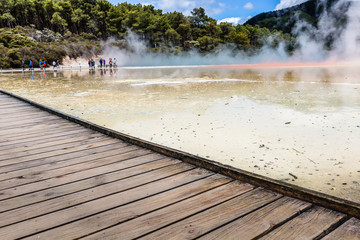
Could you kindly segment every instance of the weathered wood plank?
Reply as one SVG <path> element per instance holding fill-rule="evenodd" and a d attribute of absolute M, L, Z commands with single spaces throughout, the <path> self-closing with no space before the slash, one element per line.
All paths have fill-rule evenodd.
<path fill-rule="evenodd" d="M 236 181 L 229 184 L 206 192 L 191 198 L 185 200 L 151 213 L 112 227 L 85 238 L 86 239 L 133 239 L 153 230 L 160 228 L 170 223 L 201 211 L 210 208 L 242 194 L 253 189 L 253 186 Z M 112 223 L 116 224 L 117 220 Z"/>
<path fill-rule="evenodd" d="M 13 144 L 14 142 L 19 143 L 25 143 L 30 142 L 32 138 L 35 141 L 46 139 L 49 139 L 53 137 L 66 135 L 66 134 L 75 132 L 83 132 L 91 133 L 95 132 L 88 129 L 78 128 L 75 126 L 64 126 L 62 127 L 55 127 L 46 129 L 46 128 L 41 131 L 40 130 L 28 132 L 22 132 L 24 133 L 19 132 L 19 134 L 0 136 L 0 140 L 1 146 L 5 145 Z"/>
<path fill-rule="evenodd" d="M 343 219 L 346 215 L 336 212 L 320 207 L 314 207 L 309 210 L 303 213 L 295 218 L 269 233 L 260 239 L 299 239 L 299 235 L 303 239 L 312 239 L 316 238 L 320 236 L 334 225 Z"/>
<path fill-rule="evenodd" d="M 10 126 L 2 126 L 1 129 L 0 127 L 1 131 L 6 130 L 10 130 L 14 131 L 23 130 L 23 131 L 28 128 L 35 127 L 39 125 L 42 125 L 47 127 L 51 127 L 51 125 L 55 125 L 64 124 L 68 125 L 68 124 L 63 122 L 63 120 L 59 119 L 55 120 L 47 121 L 40 121 L 35 123 L 17 124 Z"/>
<path fill-rule="evenodd" d="M 26 127 L 26 128 L 21 127 L 13 129 L 6 129 L 8 130 L 1 129 L 0 133 L 0 137 L 17 136 L 21 135 L 26 135 L 39 133 L 40 134 L 41 132 L 45 133 L 48 131 L 53 130 L 57 130 L 62 128 L 77 127 L 80 129 L 85 127 L 80 127 L 73 123 L 65 122 L 60 122 L 56 123 L 50 122 L 51 123 L 39 124 L 35 125 Z"/>
<path fill-rule="evenodd" d="M 123 168 L 117 169 L 114 168 L 111 172 L 104 168 L 96 170 L 88 171 L 89 174 L 87 178 L 80 179 L 76 181 L 68 182 L 63 181 L 63 184 L 55 186 L 34 192 L 9 199 L 1 201 L 1 212 L 3 212 L 26 206 L 32 204 L 56 198 L 92 188 L 92 187 L 125 179 L 145 173 L 151 171 L 160 164 L 169 163 L 169 165 L 176 164 L 178 163 L 178 160 L 171 159 L 165 158 L 161 158 L 153 160 L 150 159 L 146 162 L 140 163 L 141 158 L 137 158 L 139 159 L 134 159 L 135 162 L 133 166 L 129 166 L 130 171 L 125 171 Z M 135 177 L 140 181 L 141 181 L 141 177 Z M 140 164 L 136 164 L 137 161 Z M 72 176 L 73 178 L 76 176 Z"/>
<path fill-rule="evenodd" d="M 32 112 L 23 112 L 7 113 L 0 110 L 0 113 L 5 115 L 8 117 L 4 118 L 1 118 L 0 121 L 1 125 L 9 123 L 14 123 L 18 124 L 22 122 L 34 122 L 45 118 L 58 119 L 62 119 L 61 117 L 53 115 L 41 113 L 37 113 L 35 114 Z M 28 108 L 30 108 L 29 111 L 31 110 L 31 107 Z"/>
<path fill-rule="evenodd" d="M 284 197 L 258 210 L 221 227 L 211 232 L 198 239 L 208 240 L 213 239 L 213 240 L 222 239 L 232 240 L 243 239 L 254 239 L 272 230 L 280 224 L 286 221 L 292 217 L 312 206 L 311 204 L 292 198 Z M 151 237 L 152 235 L 148 236 Z"/>
<path fill-rule="evenodd" d="M 137 229 L 136 236 L 160 228 L 159 230 L 142 238 L 147 239 L 193 239 L 202 235 L 250 212 L 281 197 L 282 195 L 259 188 L 248 192 L 226 202 L 221 204 L 171 225 L 166 227 L 164 227 L 172 222 L 194 213 L 193 209 L 193 205 L 198 203 L 189 202 L 186 206 L 183 202 L 147 215 L 132 221 L 135 227 L 139 227 L 142 229 Z M 137 226 L 142 222 L 145 227 Z M 176 216 L 172 213 L 176 211 Z M 158 218 L 157 222 L 153 221 Z M 177 211 L 179 209 L 183 209 L 181 211 Z M 225 238 L 217 238 L 220 239 L 227 239 Z M 245 238 L 237 238 L 240 239 L 247 239 Z"/>
<path fill-rule="evenodd" d="M 78 132 L 64 136 L 60 136 L 58 139 L 55 135 L 53 138 L 47 139 L 47 141 L 39 142 L 33 141 L 26 144 L 19 143 L 15 144 L 7 145 L 2 148 L 0 146 L 0 162 L 2 158 L 8 159 L 10 155 L 11 158 L 16 158 L 21 157 L 27 155 L 31 155 L 59 149 L 59 148 L 70 147 L 74 144 L 75 145 L 76 143 L 91 139 L 103 139 L 104 134 L 96 133 Z"/>
<path fill-rule="evenodd" d="M 9 173 L 9 172 L 22 170 L 31 168 L 43 165 L 51 164 L 56 165 L 61 162 L 66 161 L 71 161 L 79 159 L 79 158 L 88 157 L 87 155 L 90 155 L 102 152 L 107 150 L 105 149 L 112 149 L 115 145 L 119 144 L 123 144 L 116 141 L 112 143 L 109 143 L 106 142 L 102 144 L 89 146 L 86 148 L 75 151 L 69 152 L 63 154 L 45 158 L 35 160 L 21 163 L 19 164 L 14 164 L 1 167 L 0 168 L 0 175 Z"/>
<path fill-rule="evenodd" d="M 13 118 L 17 116 L 24 117 L 32 115 L 32 116 L 41 115 L 39 116 L 44 116 L 49 113 L 47 113 L 44 111 L 42 111 L 38 109 L 34 109 L 34 111 L 28 112 L 22 112 L 22 111 L 11 114 L 6 116 L 7 117 L 3 116 L 0 119 L 1 120 L 5 120 L 11 118 Z M 3 112 L 1 111 L 0 111 L 1 113 Z"/>
<path fill-rule="evenodd" d="M 150 154 L 152 153 L 148 150 L 143 149 L 139 149 L 134 146 L 129 146 L 122 148 L 122 152 L 117 155 L 110 158 L 93 160 L 82 163 L 73 164 L 69 166 L 61 168 L 56 168 L 56 169 L 33 173 L 29 173 L 25 174 L 20 177 L 10 179 L 2 181 L 0 183 L 1 190 L 8 189 L 6 188 L 16 187 L 34 182 L 43 181 L 47 179 L 60 177 L 68 174 L 76 172 L 80 172 L 88 169 L 95 168 L 100 166 L 104 166 L 115 163 L 119 161 L 127 160 L 132 158 Z"/>
<path fill-rule="evenodd" d="M 21 110 L 27 110 L 31 109 L 31 106 L 27 105 L 12 104 L 8 104 L 10 105 L 0 106 L 0 111 L 5 113 L 9 112 L 13 112 Z"/>
<path fill-rule="evenodd" d="M 96 136 L 89 138 L 84 138 L 81 140 L 70 143 L 63 144 L 45 147 L 44 148 L 31 150 L 25 152 L 19 152 L 15 154 L 10 152 L 11 153 L 7 154 L 7 150 L 3 150 L 4 154 L 0 155 L 0 166 L 4 166 L 9 164 L 13 164 L 14 162 L 18 163 L 35 159 L 42 158 L 49 156 L 53 156 L 53 153 L 60 150 L 65 151 L 70 151 L 74 148 L 81 146 L 86 145 L 97 143 L 110 140 L 114 140 L 107 136 L 101 135 L 100 136 Z"/>
<path fill-rule="evenodd" d="M 355 218 L 352 218 L 346 222 L 335 230 L 323 238 L 321 239 L 326 240 L 359 240 L 360 238 L 360 220 Z"/>
<path fill-rule="evenodd" d="M 190 176 L 194 181 L 188 181 L 178 185 L 176 180 L 175 183 L 174 188 L 163 189 L 166 191 L 156 193 L 152 187 L 145 188 L 146 193 L 142 194 L 138 191 L 128 191 L 128 200 L 129 204 L 125 204 L 110 211 L 106 211 L 98 214 L 75 222 L 71 224 L 67 224 L 48 231 L 43 233 L 34 235 L 31 239 L 35 239 L 37 237 L 42 237 L 57 236 L 56 239 L 72 239 L 84 236 L 90 233 L 110 226 L 116 221 L 120 223 L 135 218 L 153 210 L 161 208 L 168 205 L 188 198 L 223 185 L 229 182 L 231 180 L 220 175 L 214 175 L 206 178 L 202 173 L 201 175 L 191 173 Z M 191 180 L 187 177 L 183 177 L 182 180 Z M 136 199 L 139 201 L 132 202 L 131 199 Z M 146 198 L 141 198 L 141 196 L 150 196 Z M 143 190 L 140 186 L 138 190 Z M 57 235 L 61 232 L 62 236 Z M 102 221 L 98 221 L 98 219 L 102 219 Z"/>
<path fill-rule="evenodd" d="M 7 114 L 6 118 L 1 118 L 0 121 L 0 125 L 5 124 L 10 122 L 14 123 L 15 122 L 20 122 L 25 120 L 27 121 L 32 120 L 36 120 L 44 118 L 49 116 L 49 114 L 45 112 L 40 113 L 28 112 L 30 113 L 18 112 L 20 113 L 15 113 Z M 0 112 L 2 114 L 6 114 L 1 111 Z M 60 117 L 57 118 L 61 119 Z"/>
<path fill-rule="evenodd" d="M 78 129 L 74 128 L 67 131 L 60 130 L 52 132 L 48 135 L 44 135 L 40 136 L 35 135 L 35 137 L 31 138 L 31 137 L 19 139 L 11 141 L 7 141 L 1 142 L 0 151 L 17 148 L 24 147 L 31 148 L 29 147 L 37 146 L 41 144 L 47 143 L 51 144 L 51 142 L 59 141 L 60 140 L 75 137 L 86 134 L 90 136 L 91 135 L 95 134 L 97 132 L 89 132 L 88 130 L 84 129 Z"/>
<path fill-rule="evenodd" d="M 30 167 L 25 164 L 30 164 L 31 165 L 33 161 L 41 159 L 45 159 L 51 157 L 59 156 L 60 158 L 65 154 L 72 152 L 75 152 L 91 148 L 97 146 L 105 145 L 117 142 L 116 139 L 108 139 L 108 137 L 106 137 L 102 139 L 102 141 L 98 139 L 91 141 L 91 140 L 86 143 L 81 144 L 76 144 L 76 145 L 69 148 L 60 149 L 55 151 L 38 154 L 31 155 L 23 157 L 17 158 L 16 157 L 16 162 L 14 165 L 14 159 L 8 159 L 0 161 L 0 172 L 4 172 L 2 170 L 7 167 L 11 169 L 11 170 L 15 170 L 22 169 L 28 167 Z"/>
<path fill-rule="evenodd" d="M 92 184 L 86 189 L 78 183 L 76 188 L 73 189 L 74 193 L 64 196 L 55 198 L 5 212 L 0 214 L 1 221 L 0 226 L 1 227 L 37 217 L 41 215 L 61 210 L 69 206 L 73 206 L 104 197 L 134 188 L 138 187 L 146 183 L 152 182 L 193 169 L 194 167 L 175 160 L 165 159 L 142 165 L 132 168 L 131 171 L 121 171 L 117 177 L 119 180 L 107 182 L 106 176 L 97 178 L 95 182 L 93 178 Z M 52 189 L 52 193 L 55 195 L 60 195 L 54 191 L 56 189 Z M 40 213 L 39 209 L 43 209 Z"/>
<path fill-rule="evenodd" d="M 56 175 L 52 177 L 46 172 L 40 175 L 45 177 L 45 180 L 39 179 L 38 175 L 31 176 L 34 178 L 38 177 L 38 181 L 34 181 L 34 179 L 26 180 L 30 182 L 28 183 L 24 182 L 23 184 L 16 182 L 13 183 L 12 179 L 4 181 L 1 185 L 7 189 L 1 190 L 0 200 L 11 197 L 17 196 L 51 187 L 51 186 L 55 186 L 73 181 L 84 179 L 89 177 L 89 171 L 96 175 L 102 173 L 105 168 L 107 172 L 116 169 L 129 167 L 134 166 L 131 164 L 138 164 L 137 158 L 140 158 L 141 164 L 147 161 L 151 161 L 156 160 L 162 157 L 157 154 L 153 154 L 148 150 L 142 149 L 140 150 L 130 151 L 123 154 L 118 155 L 110 159 L 108 164 L 104 163 L 100 161 L 95 161 L 88 163 L 84 163 L 76 165 L 66 168 L 56 169 L 53 171 Z M 14 187 L 10 188 L 6 188 L 7 186 L 12 185 L 19 184 Z M 86 165 L 85 170 L 80 168 Z M 129 162 L 124 160 L 134 160 Z"/>
<path fill-rule="evenodd" d="M 4 123 L 1 125 L 1 129 L 9 129 L 13 128 L 18 127 L 30 126 L 38 124 L 47 123 L 51 122 L 52 123 L 57 123 L 65 121 L 62 119 L 60 119 L 56 116 L 51 116 L 50 114 L 50 116 L 37 119 L 24 120 L 19 122 L 19 121 Z"/>
<path fill-rule="evenodd" d="M 129 144 L 119 142 L 119 143 L 110 144 L 103 147 L 98 148 L 97 151 L 87 152 L 89 154 L 84 154 L 84 156 L 56 162 L 52 161 L 48 163 L 44 163 L 41 165 L 20 170 L 3 173 L 0 174 L 0 181 L 15 178 L 21 179 L 29 175 L 36 175 L 42 172 L 65 167 L 82 163 L 103 159 L 106 161 L 106 158 L 124 153 L 124 147 L 130 147 Z M 141 148 L 134 146 L 130 146 L 133 149 L 139 149 Z"/>
<path fill-rule="evenodd" d="M 148 184 L 126 191 L 115 194 L 78 205 L 70 207 L 66 209 L 48 214 L 6 227 L 0 228 L 0 235 L 6 239 L 10 239 L 17 238 L 32 234 L 35 234 L 42 231 L 71 222 L 76 221 L 89 216 L 109 210 L 113 212 L 115 208 L 119 207 L 128 203 L 144 198 L 146 198 L 157 193 L 162 192 L 211 175 L 208 171 L 191 170 L 191 171 L 172 176 L 168 178 Z M 58 233 L 49 238 L 58 237 L 64 239 L 64 234 Z M 16 229 L 23 229 L 20 231 L 14 229 Z M 194 172 L 198 172 L 198 174 L 194 174 Z M 122 214 L 117 212 L 117 215 Z M 46 236 L 44 239 L 48 239 Z"/>

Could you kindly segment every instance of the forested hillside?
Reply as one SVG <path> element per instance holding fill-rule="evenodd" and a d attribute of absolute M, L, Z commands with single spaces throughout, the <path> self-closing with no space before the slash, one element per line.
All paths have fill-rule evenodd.
<path fill-rule="evenodd" d="M 262 13 L 248 20 L 245 24 L 256 25 L 267 28 L 271 30 L 276 29 L 285 33 L 292 33 L 294 27 L 296 23 L 300 21 L 305 22 L 315 27 L 317 27 L 318 22 L 320 17 L 326 12 L 332 12 L 340 23 L 345 21 L 346 12 L 351 4 L 350 0 L 344 4 L 340 6 L 336 6 L 336 12 L 332 11 L 332 7 L 339 1 L 337 0 L 329 0 L 325 1 L 321 0 L 310 0 L 301 4 L 288 8 L 275 11 L 268 12 Z"/>
<path fill-rule="evenodd" d="M 115 45 L 126 48 L 127 46 L 123 39 L 130 31 L 138 35 L 140 39 L 148 44 L 149 50 L 171 54 L 178 54 L 185 51 L 194 50 L 204 54 L 211 52 L 220 46 L 232 46 L 239 51 L 243 51 L 252 54 L 266 44 L 275 47 L 281 41 L 287 42 L 289 52 L 294 48 L 294 40 L 290 34 L 284 34 L 276 30 L 271 31 L 267 28 L 262 28 L 248 24 L 234 26 L 229 23 L 218 23 L 215 19 L 208 17 L 203 8 L 194 8 L 190 16 L 185 16 L 181 13 L 177 12 L 164 13 L 150 5 L 144 6 L 139 4 L 135 5 L 122 3 L 115 6 L 104 0 L 1 0 L 0 5 L 0 67 L 19 67 L 23 59 L 27 61 L 32 58 L 36 63 L 40 58 L 47 61 L 60 60 L 65 56 L 76 57 L 90 57 L 101 53 L 102 49 L 100 42 L 111 37 L 115 39 Z"/>

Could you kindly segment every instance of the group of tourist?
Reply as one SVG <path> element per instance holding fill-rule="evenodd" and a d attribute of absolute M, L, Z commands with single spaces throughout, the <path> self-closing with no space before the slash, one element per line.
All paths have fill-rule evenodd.
<path fill-rule="evenodd" d="M 98 67 L 101 68 L 107 68 L 105 67 L 114 68 L 112 67 L 116 68 L 117 66 L 117 60 L 118 59 L 114 58 L 115 59 L 109 58 L 108 66 L 106 60 L 102 58 L 99 59 L 99 63 Z M 88 64 L 90 69 L 94 69 L 95 67 L 95 60 L 92 58 L 88 60 Z"/>
<path fill-rule="evenodd" d="M 46 70 L 47 65 L 45 60 L 40 60 L 39 62 L 39 66 L 41 70 Z M 60 67 L 59 60 L 54 61 L 52 62 L 53 70 L 55 70 L 55 68 L 59 69 Z M 34 64 L 32 60 L 30 60 L 29 63 L 29 70 L 34 70 Z M 25 62 L 23 59 L 21 65 L 23 70 L 25 70 Z"/>

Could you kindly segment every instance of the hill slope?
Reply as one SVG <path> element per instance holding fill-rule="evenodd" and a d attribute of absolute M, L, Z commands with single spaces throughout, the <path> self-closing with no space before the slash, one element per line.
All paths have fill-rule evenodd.
<path fill-rule="evenodd" d="M 271 30 L 277 29 L 286 33 L 291 33 L 295 24 L 299 21 L 305 21 L 317 28 L 318 21 L 325 11 L 331 11 L 331 9 L 339 0 L 327 0 L 325 4 L 323 0 L 310 0 L 303 3 L 289 8 L 263 13 L 260 14 L 248 20 L 245 24 L 255 25 L 259 25 L 261 27 L 265 27 Z M 349 6 L 350 2 L 346 3 L 348 4 L 343 5 L 338 14 L 341 16 L 341 13 L 345 13 Z"/>

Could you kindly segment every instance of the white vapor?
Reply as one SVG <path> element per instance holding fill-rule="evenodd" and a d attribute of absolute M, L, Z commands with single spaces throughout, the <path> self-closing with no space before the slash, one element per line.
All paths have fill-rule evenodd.
<path fill-rule="evenodd" d="M 345 29 L 335 44 L 335 48 L 334 55 L 340 58 L 348 60 L 353 60 L 360 59 L 360 30 L 359 32 L 360 26 L 360 1 L 352 1 L 351 6 L 347 14 L 348 16 L 348 21 L 347 25 Z M 348 2 L 343 0 L 342 2 Z"/>
<path fill-rule="evenodd" d="M 293 33 L 297 34 L 297 40 L 300 45 L 299 51 L 297 54 L 298 59 L 302 61 L 322 61 L 326 60 L 341 61 L 347 61 L 360 60 L 360 1 L 340 0 L 333 5 L 331 9 L 323 13 L 319 20 L 317 29 L 304 22 L 298 21 Z M 333 43 L 330 51 L 324 47 L 329 39 L 333 39 Z M 341 17 L 347 17 L 347 24 L 342 28 Z M 326 6 L 328 0 L 321 0 L 319 4 Z M 344 10 L 350 4 L 347 11 L 344 16 Z"/>
<path fill-rule="evenodd" d="M 274 10 L 278 10 L 294 6 L 302 3 L 308 1 L 306 0 L 281 0 L 279 4 L 276 6 Z"/>

